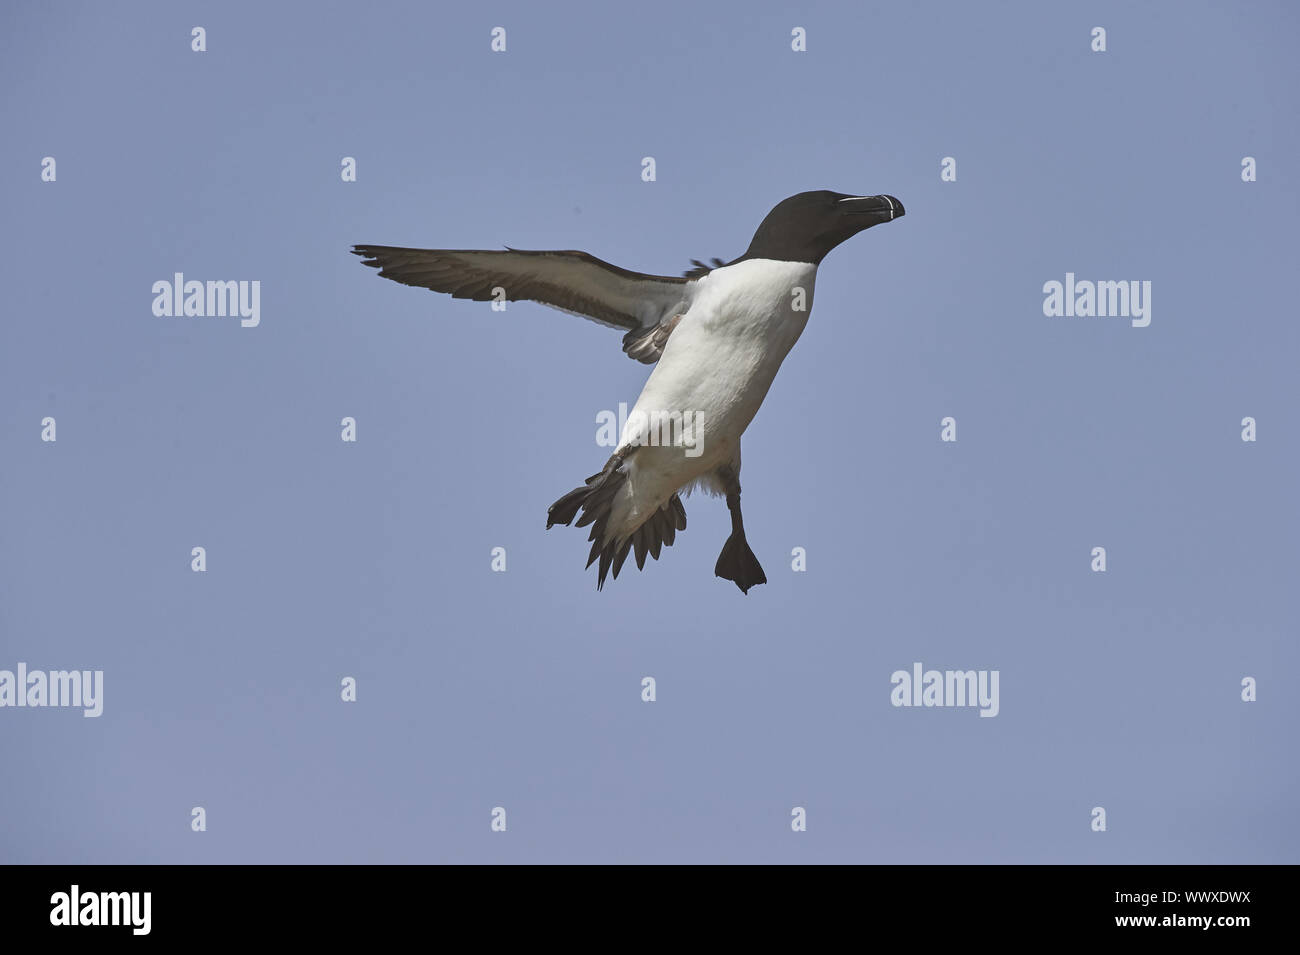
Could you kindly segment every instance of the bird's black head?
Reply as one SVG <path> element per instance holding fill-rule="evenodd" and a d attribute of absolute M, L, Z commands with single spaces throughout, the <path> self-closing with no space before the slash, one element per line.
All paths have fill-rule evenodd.
<path fill-rule="evenodd" d="M 866 228 L 904 216 L 905 211 L 901 201 L 889 195 L 857 196 L 822 190 L 796 194 L 777 204 L 759 225 L 744 258 L 762 258 L 818 264 L 833 248 Z"/>

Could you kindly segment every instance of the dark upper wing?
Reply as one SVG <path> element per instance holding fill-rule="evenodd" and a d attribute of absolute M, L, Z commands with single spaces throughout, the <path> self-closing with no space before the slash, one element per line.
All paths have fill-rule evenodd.
<path fill-rule="evenodd" d="M 356 244 L 352 251 L 363 258 L 363 264 L 379 269 L 380 275 L 398 282 L 477 301 L 534 301 L 626 331 L 623 349 L 634 359 L 647 363 L 658 361 L 675 317 L 688 309 L 695 283 L 689 279 L 652 275 L 624 270 L 581 251 L 471 250 L 430 250 Z"/>

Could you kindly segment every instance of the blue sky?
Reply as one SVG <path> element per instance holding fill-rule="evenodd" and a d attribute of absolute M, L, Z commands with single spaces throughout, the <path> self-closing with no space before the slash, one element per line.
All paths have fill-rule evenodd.
<path fill-rule="evenodd" d="M 0 37 L 4 99 L 2 272 L 8 295 L 0 357 L 0 669 L 102 669 L 105 711 L 0 707 L 0 749 L 11 769 L 0 795 L 0 862 L 929 862 L 1236 863 L 1300 861 L 1297 828 L 1297 481 L 1295 269 L 1297 16 L 1290 4 L 696 4 L 280 5 L 7 5 Z M 767 209 L 789 194 L 816 188 L 902 198 L 908 217 L 854 238 L 822 263 L 812 317 L 744 440 L 746 531 L 770 581 L 745 597 L 711 572 L 729 525 L 721 500 L 688 498 L 689 528 L 661 560 L 595 591 L 583 532 L 544 528 L 547 505 L 604 464 L 595 415 L 634 400 L 649 370 L 622 357 L 618 333 L 530 303 L 491 309 L 380 280 L 347 252 L 353 243 L 462 248 L 576 248 L 635 270 L 677 275 L 693 258 L 738 256 Z M 925 667 L 1000 671 L 1000 712 L 891 706 L 891 673 Z M 195 279 L 260 281 L 261 320 L 155 317 L 150 286 L 180 271 Z M 1152 282 L 1152 323 L 1043 315 L 1043 284 L 1078 278 Z M 339 440 L 343 416 L 357 419 L 357 443 Z M 938 440 L 943 417 L 957 419 L 957 442 Z M 506 547 L 507 572 L 492 572 L 491 548 Z M 807 809 L 807 832 L 791 831 L 791 808 Z M 357 182 L 341 181 L 342 157 L 357 159 Z M 1106 27 L 1107 52 L 1089 49 L 1094 26 Z M 1257 159 L 1258 182 L 1241 181 L 1244 156 Z M 192 27 L 206 28 L 207 52 L 191 51 Z M 192 547 L 206 548 L 207 571 L 191 572 Z M 1107 571 L 1090 570 L 1093 547 L 1107 548 Z M 496 806 L 508 810 L 507 832 L 489 830 Z M 942 158 L 956 158 L 957 181 L 940 181 Z"/>

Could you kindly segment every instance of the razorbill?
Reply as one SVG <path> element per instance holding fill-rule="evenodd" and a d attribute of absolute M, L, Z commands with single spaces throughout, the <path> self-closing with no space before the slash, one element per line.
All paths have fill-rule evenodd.
<path fill-rule="evenodd" d="M 610 570 L 616 579 L 630 551 L 643 569 L 647 552 L 655 559 L 687 524 L 680 495 L 697 486 L 726 500 L 733 528 L 717 561 L 714 574 L 734 582 L 744 593 L 767 578 L 746 540 L 740 506 L 740 440 L 767 393 L 781 363 L 802 332 L 809 316 L 818 265 L 832 249 L 866 228 L 904 216 L 903 203 L 889 195 L 855 196 L 822 190 L 800 193 L 778 203 L 761 222 L 745 254 L 729 262 L 700 263 L 681 278 L 627 271 L 580 251 L 434 250 L 358 244 L 351 249 L 382 276 L 398 282 L 477 301 L 535 301 L 625 331 L 622 350 L 636 361 L 655 365 L 623 429 L 618 446 L 601 471 L 551 505 L 546 525 L 591 525 L 588 567 L 599 558 L 597 588 L 601 589 Z"/>

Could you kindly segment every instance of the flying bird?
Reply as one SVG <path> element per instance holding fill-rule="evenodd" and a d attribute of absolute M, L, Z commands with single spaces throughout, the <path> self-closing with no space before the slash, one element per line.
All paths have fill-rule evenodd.
<path fill-rule="evenodd" d="M 744 254 L 729 262 L 699 263 L 681 278 L 627 271 L 581 251 L 441 250 L 356 244 L 351 251 L 389 280 L 477 301 L 534 301 L 624 331 L 623 352 L 639 362 L 655 365 L 623 430 L 618 447 L 601 470 L 548 509 L 547 525 L 591 526 L 588 567 L 598 560 L 597 589 L 602 589 L 609 572 L 616 578 L 631 552 L 642 569 L 647 553 L 655 559 L 687 525 L 681 495 L 696 487 L 725 498 L 733 526 L 715 566 L 715 576 L 732 581 L 745 593 L 767 579 L 745 536 L 740 503 L 741 437 L 764 399 L 781 364 L 807 324 L 818 265 L 832 249 L 863 230 L 904 216 L 903 203 L 889 195 L 857 196 L 822 190 L 799 193 L 778 203 L 761 222 Z"/>

